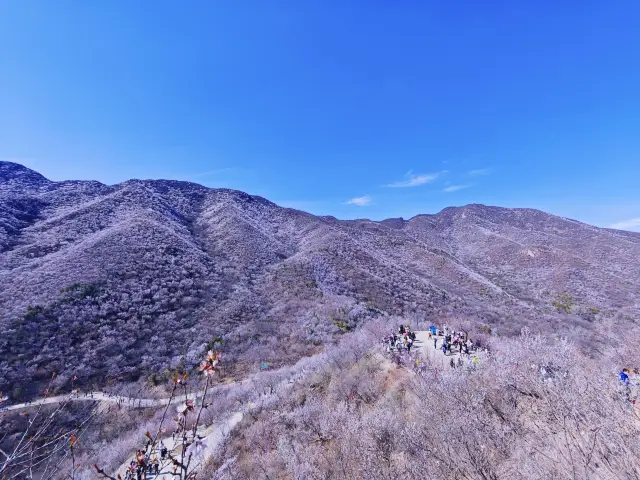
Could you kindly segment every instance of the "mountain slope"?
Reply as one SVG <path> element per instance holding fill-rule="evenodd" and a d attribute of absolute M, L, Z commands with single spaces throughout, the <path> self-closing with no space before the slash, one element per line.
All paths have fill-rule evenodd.
<path fill-rule="evenodd" d="M 62 372 L 60 383 L 74 374 L 86 381 L 135 380 L 141 375 L 159 374 L 169 365 L 194 362 L 196 354 L 213 338 L 223 337 L 231 362 L 239 372 L 262 362 L 285 363 L 317 350 L 340 333 L 378 315 L 395 314 L 426 321 L 431 318 L 467 320 L 508 333 L 523 327 L 569 332 L 580 328 L 585 338 L 610 318 L 631 319 L 639 312 L 640 235 L 598 228 L 533 210 L 468 205 L 410 219 L 341 221 L 280 207 L 264 199 L 233 190 L 211 189 L 187 182 L 134 180 L 110 187 L 96 182 L 53 182 L 20 165 L 0 161 L 0 390 L 29 385 L 32 379 L 44 379 L 53 371 Z"/>

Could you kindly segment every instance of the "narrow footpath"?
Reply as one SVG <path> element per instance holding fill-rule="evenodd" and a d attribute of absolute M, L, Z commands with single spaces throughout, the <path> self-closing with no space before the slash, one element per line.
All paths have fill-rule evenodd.
<path fill-rule="evenodd" d="M 168 404 L 178 404 L 186 400 L 187 396 L 183 395 L 170 398 L 152 399 L 136 398 L 110 394 L 105 392 L 97 391 L 92 392 L 80 392 L 54 396 L 37 398 L 32 401 L 11 405 L 4 406 L 0 402 L 0 412 L 33 408 L 37 408 L 41 405 L 62 403 L 70 401 L 77 402 L 102 402 L 121 405 L 124 408 L 148 408 L 164 406 Z M 216 391 L 237 386 L 249 380 L 243 380 L 238 382 L 224 383 L 211 388 Z M 203 393 L 200 392 L 194 396 L 201 397 Z M 192 399 L 194 395 L 188 395 Z"/>

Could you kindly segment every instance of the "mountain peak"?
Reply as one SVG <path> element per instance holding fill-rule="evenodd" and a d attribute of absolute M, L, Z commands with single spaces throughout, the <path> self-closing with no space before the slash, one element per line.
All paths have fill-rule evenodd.
<path fill-rule="evenodd" d="M 390 228 L 395 229 L 401 229 L 405 226 L 406 222 L 403 217 L 400 217 L 396 218 L 388 218 L 381 221 L 380 223 Z"/>
<path fill-rule="evenodd" d="M 25 182 L 31 184 L 43 184 L 51 182 L 38 172 L 37 172 L 17 163 L 5 161 L 0 161 L 0 184 L 7 183 L 13 181 Z"/>

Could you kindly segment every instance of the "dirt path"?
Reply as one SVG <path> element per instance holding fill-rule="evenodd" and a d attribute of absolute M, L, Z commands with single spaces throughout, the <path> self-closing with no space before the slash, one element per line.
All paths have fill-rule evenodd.
<path fill-rule="evenodd" d="M 205 438 L 205 445 L 193 459 L 189 471 L 197 469 L 201 466 L 212 456 L 216 449 L 242 419 L 245 412 L 264 407 L 264 402 L 274 395 L 280 387 L 289 387 L 306 375 L 307 371 L 303 369 L 290 376 L 281 380 L 278 384 L 271 388 L 271 393 L 258 394 L 253 400 L 248 402 L 240 411 L 233 412 L 225 419 L 212 425 L 198 429 L 198 436 Z M 176 478 L 172 473 L 173 468 L 168 461 L 161 465 L 160 475 L 154 476 L 147 475 L 147 479 L 169 480 Z M 161 440 L 172 454 L 178 456 L 181 452 L 181 446 L 170 436 Z M 130 456 L 118 469 L 117 473 L 123 478 L 127 468 L 134 457 Z M 157 457 L 160 458 L 160 452 L 156 450 Z M 213 393 L 210 389 L 208 395 Z M 237 385 L 241 382 L 229 385 Z"/>
<path fill-rule="evenodd" d="M 37 408 L 41 405 L 60 403 L 68 401 L 84 401 L 93 402 L 95 401 L 115 404 L 119 404 L 124 408 L 145 408 L 165 406 L 169 403 L 176 404 L 183 402 L 186 398 L 184 395 L 174 397 L 174 398 L 149 399 L 128 397 L 118 395 L 114 395 L 99 391 L 97 392 L 83 392 L 40 398 L 28 402 L 0 407 L 0 412 L 32 408 Z M 235 387 L 250 380 L 243 380 L 239 382 L 233 382 L 217 385 L 212 390 L 218 390 Z M 196 398 L 201 397 L 203 393 L 197 393 Z M 189 395 L 192 399 L 194 395 Z"/>
<path fill-rule="evenodd" d="M 189 470 L 196 470 L 203 466 L 207 459 L 214 453 L 217 448 L 236 425 L 241 421 L 244 416 L 242 412 L 235 412 L 223 421 L 209 426 L 198 429 L 198 436 L 204 438 L 205 447 L 194 455 Z M 147 480 L 167 480 L 175 478 L 171 462 L 167 460 L 161 461 L 160 443 L 153 454 L 160 460 L 160 471 L 158 475 L 152 474 L 147 474 Z M 173 455 L 177 457 L 181 456 L 181 446 L 178 438 L 177 440 L 172 437 L 162 438 L 162 443 L 168 450 Z M 119 474 L 124 479 L 128 466 L 136 458 L 132 455 L 120 466 L 113 476 L 117 478 Z"/>

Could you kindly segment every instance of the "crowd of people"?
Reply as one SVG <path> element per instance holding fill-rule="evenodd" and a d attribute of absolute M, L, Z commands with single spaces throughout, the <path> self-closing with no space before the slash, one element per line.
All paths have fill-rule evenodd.
<path fill-rule="evenodd" d="M 442 330 L 438 329 L 435 325 L 431 325 L 428 332 L 429 339 L 433 340 L 434 349 L 438 349 L 438 337 L 441 337 L 440 348 L 445 355 L 450 355 L 453 353 L 458 353 L 461 355 L 469 356 L 472 351 L 476 351 L 477 345 L 463 332 L 459 332 L 452 329 L 451 330 L 445 325 Z"/>
<path fill-rule="evenodd" d="M 431 324 L 427 332 L 429 342 L 433 342 L 434 349 L 442 351 L 445 356 L 450 356 L 449 365 L 453 368 L 459 368 L 468 363 L 469 368 L 475 368 L 478 364 L 479 360 L 476 354 L 480 349 L 479 343 L 471 340 L 466 333 L 449 327 L 445 325 L 441 328 Z M 397 332 L 386 336 L 382 340 L 386 347 L 387 352 L 392 353 L 399 353 L 406 352 L 410 354 L 416 340 L 416 333 L 407 325 L 400 325 Z"/>
<path fill-rule="evenodd" d="M 445 356 L 450 356 L 449 365 L 453 368 L 460 368 L 466 365 L 470 368 L 476 368 L 479 362 L 478 353 L 482 350 L 485 354 L 489 354 L 488 348 L 482 348 L 479 342 L 472 341 L 465 332 L 456 330 L 445 325 L 441 328 L 431 324 L 427 332 L 429 342 L 433 344 L 434 350 L 441 350 Z M 384 337 L 382 341 L 388 353 L 405 353 L 410 354 L 416 340 L 416 333 L 407 325 L 400 325 L 397 332 Z M 618 373 L 619 381 L 630 401 L 635 404 L 640 402 L 640 368 L 623 368 Z M 549 368 L 541 367 L 541 375 L 546 376 L 550 375 Z M 416 360 L 417 365 L 420 360 Z"/>
<path fill-rule="evenodd" d="M 165 460 L 168 455 L 168 449 L 162 442 L 156 447 L 151 456 L 147 455 L 152 447 L 150 440 L 144 450 L 140 449 L 135 452 L 135 459 L 132 459 L 125 473 L 124 480 L 141 480 L 144 478 L 148 479 L 156 476 L 160 474 L 160 462 Z"/>
<path fill-rule="evenodd" d="M 411 331 L 410 327 L 406 325 L 400 325 L 397 334 L 394 333 L 385 337 L 383 341 L 387 346 L 387 351 L 391 352 L 395 351 L 399 352 L 405 350 L 409 353 L 416 339 L 416 335 L 415 332 Z"/>
<path fill-rule="evenodd" d="M 477 354 L 479 345 L 471 340 L 465 332 L 461 331 L 457 331 L 445 325 L 440 329 L 434 325 L 431 325 L 428 332 L 429 340 L 433 340 L 433 346 L 435 350 L 441 349 L 445 356 L 451 356 L 449 363 L 451 368 L 462 368 L 465 364 L 465 358 L 469 368 L 476 368 L 479 362 Z M 452 356 L 457 353 L 457 360 Z"/>

